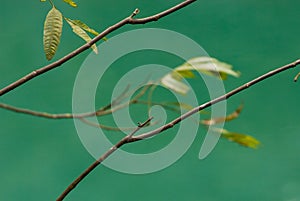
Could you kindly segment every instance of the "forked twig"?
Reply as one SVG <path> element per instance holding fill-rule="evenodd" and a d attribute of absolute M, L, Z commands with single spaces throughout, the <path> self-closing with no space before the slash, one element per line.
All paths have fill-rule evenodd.
<path fill-rule="evenodd" d="M 117 143 L 113 146 L 97 160 L 91 165 L 75 180 L 71 183 L 65 191 L 61 194 L 57 200 L 58 201 L 60 201 L 64 199 L 78 184 L 81 181 L 93 170 L 99 165 L 107 158 L 119 148 L 125 144 L 129 143 L 128 142 L 133 136 L 136 133 L 142 128 L 150 123 L 153 118 L 151 117 L 150 117 L 143 123 L 139 123 L 135 130 L 134 130 L 128 135 L 123 138 Z"/>
<path fill-rule="evenodd" d="M 125 144 L 142 140 L 146 139 L 159 134 L 166 130 L 170 129 L 175 125 L 191 116 L 196 113 L 217 103 L 230 98 L 232 96 L 241 92 L 245 90 L 251 86 L 256 84 L 268 78 L 287 70 L 295 67 L 300 64 L 300 59 L 294 62 L 278 68 L 262 75 L 243 85 L 219 97 L 196 107 L 182 115 L 170 122 L 158 128 L 146 133 L 136 136 L 131 135 L 132 137 L 127 136 L 114 146 L 107 152 L 100 159 L 101 162 L 97 161 L 94 163 L 78 177 L 75 181 L 71 183 L 59 198 L 57 199 L 58 201 L 63 200 L 63 198 L 75 188 L 77 184 L 81 182 L 84 178 L 106 158 L 113 153 L 116 149 Z M 145 123 L 140 125 L 145 126 Z M 150 122 L 151 119 L 147 121 Z"/>

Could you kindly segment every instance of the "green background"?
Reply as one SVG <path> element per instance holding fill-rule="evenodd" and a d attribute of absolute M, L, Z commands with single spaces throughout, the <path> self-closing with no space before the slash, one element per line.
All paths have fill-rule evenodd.
<path fill-rule="evenodd" d="M 170 167 L 158 172 L 146 175 L 130 175 L 116 172 L 103 166 L 96 168 L 65 200 L 150 200 L 203 200 L 210 201 L 229 200 L 268 200 L 277 201 L 300 200 L 300 167 L 299 84 L 292 81 L 298 69 L 280 74 L 231 98 L 228 104 L 228 110 L 232 112 L 243 100 L 245 107 L 239 119 L 224 125 L 229 130 L 253 135 L 262 142 L 262 146 L 256 150 L 245 148 L 222 139 L 212 153 L 204 160 L 198 160 L 198 154 L 205 132 L 200 130 L 192 146 L 182 158 Z M 281 1 L 277 0 L 242 0 L 199 1 L 159 21 L 143 25 L 127 25 L 108 36 L 111 37 L 124 31 L 147 27 L 168 29 L 184 34 L 198 43 L 212 56 L 232 64 L 235 69 L 242 72 L 241 79 L 229 78 L 224 85 L 228 91 L 268 71 L 297 59 L 300 54 L 300 14 L 299 9 L 300 1 L 296 0 Z M 0 152 L 1 156 L 0 175 L 0 200 L 55 200 L 64 188 L 94 160 L 83 147 L 78 137 L 72 120 L 51 120 L 15 113 L 0 109 Z M 43 22 L 50 7 L 48 3 L 41 3 L 37 1 L 2 1 L 0 8 L 1 45 L 0 62 L 0 84 L 1 88 L 24 75 L 48 63 L 44 57 L 42 45 Z M 31 109 L 57 113 L 71 111 L 73 85 L 77 71 L 90 50 L 57 69 L 39 77 L 0 98 L 0 102 Z M 79 8 L 73 9 L 61 1 L 55 0 L 56 5 L 67 17 L 80 19 L 99 31 L 127 16 L 137 7 L 141 10 L 139 17 L 151 15 L 175 5 L 178 1 L 139 1 L 135 0 L 123 1 L 93 0 L 77 1 Z M 108 103 L 113 83 L 134 65 L 134 55 L 120 62 L 123 66 L 110 69 L 104 82 L 105 87 L 97 103 L 99 106 Z M 59 58 L 84 43 L 73 34 L 68 26 L 64 26 L 62 40 L 55 59 Z M 177 59 L 169 61 L 168 55 L 145 52 L 136 56 L 145 64 L 159 62 L 174 67 L 179 64 Z M 148 141 L 126 146 L 133 152 L 135 146 L 141 150 L 149 148 Z M 170 138 L 163 136 L 157 138 L 153 146 L 165 145 Z M 141 120 L 145 115 L 141 113 L 134 118 Z M 206 97 L 201 97 L 200 102 L 207 101 Z"/>

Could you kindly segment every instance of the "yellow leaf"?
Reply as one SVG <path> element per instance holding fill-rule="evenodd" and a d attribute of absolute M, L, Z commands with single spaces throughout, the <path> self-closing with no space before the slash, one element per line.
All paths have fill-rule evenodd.
<path fill-rule="evenodd" d="M 243 108 L 243 107 L 242 103 L 235 111 L 228 115 L 224 117 L 218 117 L 205 120 L 202 120 L 201 123 L 205 125 L 213 125 L 229 121 L 236 119 L 239 115 Z"/>
<path fill-rule="evenodd" d="M 61 12 L 54 7 L 47 13 L 46 19 L 44 23 L 44 33 L 43 38 L 44 50 L 47 60 L 51 60 L 55 54 L 58 46 L 60 42 L 60 38 L 61 36 L 63 23 L 62 20 L 62 16 Z"/>
<path fill-rule="evenodd" d="M 236 71 L 232 70 L 232 66 L 226 63 L 220 61 L 216 59 L 215 58 L 202 56 L 203 57 L 196 57 L 189 60 L 187 62 L 180 66 L 176 68 L 176 72 L 180 73 L 183 71 L 198 71 L 201 73 L 203 73 L 211 76 L 215 76 L 224 80 L 225 79 L 226 79 L 228 74 L 229 75 L 236 77 L 240 77 L 240 73 Z"/>
<path fill-rule="evenodd" d="M 96 36 L 100 34 L 99 33 L 93 29 L 91 28 L 86 24 L 79 20 L 74 20 L 68 19 L 69 21 L 78 26 L 84 30 Z M 107 41 L 107 38 L 105 37 L 103 37 L 102 40 Z"/>
<path fill-rule="evenodd" d="M 84 23 L 79 20 L 75 20 L 67 19 L 70 21 L 74 24 L 78 26 L 88 32 L 93 34 L 93 35 L 97 36 L 99 33 L 93 29 L 92 29 Z"/>
<path fill-rule="evenodd" d="M 189 86 L 184 83 L 184 78 L 194 78 L 196 77 L 194 73 L 195 71 L 200 73 L 205 74 L 216 77 L 223 80 L 227 78 L 228 74 L 237 78 L 240 74 L 239 72 L 233 70 L 231 65 L 228 64 L 211 57 L 207 57 L 201 56 L 203 57 L 198 57 L 190 59 L 185 63 L 177 67 L 172 71 L 166 75 L 161 79 L 161 83 L 167 88 L 183 95 L 185 95 L 189 90 Z"/>
<path fill-rule="evenodd" d="M 230 141 L 237 143 L 243 146 L 255 149 L 260 145 L 260 142 L 258 140 L 251 136 L 243 134 L 238 133 L 230 132 L 224 129 L 215 129 L 213 130 L 221 134 L 221 136 L 225 138 Z"/>
<path fill-rule="evenodd" d="M 62 0 L 71 6 L 73 7 L 77 7 L 77 5 L 74 1 L 70 0 Z"/>
<path fill-rule="evenodd" d="M 78 35 L 80 37 L 87 42 L 90 42 L 92 40 L 89 36 L 81 27 L 74 23 L 71 19 L 65 18 L 65 19 L 67 22 L 72 28 L 74 33 Z M 95 44 L 94 43 L 91 47 L 96 54 L 98 53 L 98 52 L 97 48 Z"/>

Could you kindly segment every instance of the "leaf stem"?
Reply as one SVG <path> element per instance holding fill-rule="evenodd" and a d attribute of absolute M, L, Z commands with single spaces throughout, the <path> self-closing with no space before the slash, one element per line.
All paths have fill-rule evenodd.
<path fill-rule="evenodd" d="M 49 0 L 49 4 L 50 3 L 52 7 L 56 7 L 55 6 L 52 0 Z"/>

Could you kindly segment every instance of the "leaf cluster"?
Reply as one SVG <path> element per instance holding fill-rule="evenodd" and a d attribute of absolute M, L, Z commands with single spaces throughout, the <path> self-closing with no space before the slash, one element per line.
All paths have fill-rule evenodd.
<path fill-rule="evenodd" d="M 89 42 L 93 39 L 87 34 L 89 33 L 95 36 L 97 36 L 99 33 L 93 29 L 88 26 L 88 25 L 77 19 L 75 20 L 68 18 L 62 15 L 62 13 L 55 7 L 54 3 L 50 0 L 49 1 L 52 6 L 46 17 L 44 24 L 44 28 L 43 41 L 45 55 L 47 59 L 47 60 L 51 60 L 54 56 L 56 52 L 61 39 L 63 23 L 64 19 L 71 28 L 72 28 L 73 32 L 81 38 L 86 42 Z M 69 5 L 75 8 L 77 7 L 77 5 L 74 1 L 66 0 L 62 0 L 65 2 Z M 94 43 L 91 47 L 93 51 L 97 54 L 98 52 L 97 48 L 95 44 Z M 48 0 L 41 0 L 41 2 L 45 2 Z M 106 38 L 102 39 L 106 40 Z"/>

